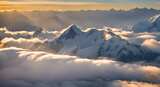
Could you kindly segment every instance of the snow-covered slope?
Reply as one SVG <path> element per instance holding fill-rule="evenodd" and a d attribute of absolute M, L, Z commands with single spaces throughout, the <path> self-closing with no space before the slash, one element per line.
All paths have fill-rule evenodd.
<path fill-rule="evenodd" d="M 145 20 L 133 26 L 133 31 L 138 32 L 160 32 L 160 14 L 155 16 L 154 16 L 147 20 Z"/>
<path fill-rule="evenodd" d="M 104 37 L 104 31 L 99 31 L 95 29 L 91 29 L 85 32 L 86 31 L 81 31 L 76 25 L 72 25 L 65 29 L 65 30 L 63 34 L 61 34 L 59 38 L 57 38 L 56 42 L 59 42 L 63 44 L 63 48 L 60 49 L 59 53 L 66 54 L 74 54 L 85 57 L 97 57 L 98 50 L 100 46 L 100 44 L 102 44 L 103 43 L 105 38 Z"/>
<path fill-rule="evenodd" d="M 155 57 L 160 54 L 156 53 L 155 53 L 144 47 L 140 45 L 130 43 L 130 42 L 121 35 L 115 34 L 114 29 L 106 27 L 102 29 L 97 29 L 91 28 L 84 31 L 83 31 L 78 27 L 76 25 L 72 25 L 65 29 L 64 30 L 63 32 L 56 40 L 49 42 L 49 46 L 52 47 L 56 47 L 58 53 L 63 54 L 67 54 L 74 55 L 82 57 L 91 58 L 104 57 L 108 57 L 117 58 L 120 60 L 127 61 L 131 61 L 140 60 L 144 58 L 147 60 L 151 60 L 150 57 Z"/>

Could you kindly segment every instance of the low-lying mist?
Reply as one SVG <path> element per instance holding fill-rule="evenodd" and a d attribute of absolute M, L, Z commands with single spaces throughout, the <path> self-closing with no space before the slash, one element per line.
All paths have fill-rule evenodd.
<path fill-rule="evenodd" d="M 136 64 L 127 64 L 115 61 L 104 59 L 106 60 L 92 60 L 84 58 L 79 58 L 74 56 L 62 55 L 51 54 L 49 53 L 38 51 L 32 51 L 24 49 L 12 47 L 8 48 L 0 49 L 0 66 L 1 64 L 0 71 L 1 80 L 0 84 L 1 86 L 6 87 L 16 85 L 20 87 L 33 86 L 33 87 L 37 84 L 39 86 L 41 82 L 42 87 L 51 87 L 59 83 L 63 84 L 74 85 L 79 87 L 81 85 L 89 85 L 94 82 L 99 82 L 91 85 L 95 86 L 99 84 L 102 85 L 106 85 L 106 86 L 112 83 L 114 83 L 118 84 L 120 82 L 117 80 L 128 81 L 135 81 L 135 83 L 131 83 L 123 82 L 120 81 L 121 85 L 126 84 L 136 84 L 137 81 L 143 82 L 147 82 L 146 85 L 153 85 L 148 83 L 148 82 L 153 83 L 158 87 L 160 80 L 160 68 L 153 66 L 147 66 Z M 137 83 L 141 85 L 142 83 Z M 115 86 L 118 87 L 120 86 Z"/>

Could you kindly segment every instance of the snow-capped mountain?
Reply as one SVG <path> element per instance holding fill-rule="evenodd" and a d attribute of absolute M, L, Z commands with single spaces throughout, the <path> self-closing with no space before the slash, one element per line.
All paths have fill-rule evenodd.
<path fill-rule="evenodd" d="M 155 53 L 144 47 L 143 46 L 130 43 L 130 42 L 123 38 L 123 36 L 115 34 L 112 30 L 112 28 L 104 27 L 106 28 L 100 29 L 95 29 L 93 28 L 87 29 L 83 31 L 78 27 L 76 25 L 72 25 L 68 27 L 63 31 L 63 32 L 56 40 L 49 42 L 49 46 L 54 49 L 56 49 L 58 53 L 63 54 L 67 54 L 74 55 L 82 57 L 90 58 L 105 57 L 109 57 L 116 58 L 119 60 L 126 61 L 130 61 L 139 60 L 144 58 L 147 60 L 152 60 L 149 58 L 154 58 L 160 54 Z"/>
<path fill-rule="evenodd" d="M 160 32 L 160 14 L 155 16 L 154 16 L 147 20 L 145 20 L 141 22 L 140 22 L 137 24 L 133 26 L 133 31 L 138 32 Z"/>
<path fill-rule="evenodd" d="M 66 30 L 59 36 L 60 37 L 56 39 L 57 44 L 61 44 L 64 46 L 60 49 L 59 53 L 64 54 L 74 54 L 84 57 L 97 57 L 98 50 L 100 46 L 104 41 L 105 37 L 104 39 L 104 31 L 99 31 L 95 29 L 90 29 L 85 31 L 81 31 L 80 28 L 79 29 L 76 25 L 72 25 L 67 28 L 63 30 Z"/>

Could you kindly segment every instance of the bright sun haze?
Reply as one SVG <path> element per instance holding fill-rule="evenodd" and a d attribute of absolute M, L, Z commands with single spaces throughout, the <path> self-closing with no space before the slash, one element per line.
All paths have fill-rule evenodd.
<path fill-rule="evenodd" d="M 12 10 L 26 11 L 39 10 L 57 10 L 61 11 L 68 10 L 106 10 L 114 8 L 115 9 L 119 9 L 126 10 L 131 9 L 136 7 L 141 8 L 152 8 L 159 9 L 160 7 L 160 2 L 157 0 L 152 0 L 152 2 L 143 0 L 139 1 L 137 0 L 133 1 L 129 0 L 120 0 L 122 1 L 116 0 L 100 0 L 102 1 L 94 0 L 85 0 L 87 1 L 81 0 L 49 0 L 42 1 L 36 0 L 35 1 L 29 0 L 3 0 L 5 1 L 0 1 L 0 9 L 1 11 Z"/>

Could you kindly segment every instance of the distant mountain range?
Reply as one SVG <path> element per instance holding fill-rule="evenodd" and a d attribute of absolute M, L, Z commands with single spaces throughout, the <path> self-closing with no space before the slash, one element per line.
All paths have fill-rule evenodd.
<path fill-rule="evenodd" d="M 131 29 L 132 25 L 134 25 L 141 21 L 148 19 L 150 17 L 160 13 L 160 11 L 159 10 L 143 8 L 139 9 L 140 8 L 136 8 L 128 11 L 123 11 L 119 10 L 119 11 L 114 10 L 106 11 L 66 11 L 62 12 L 58 11 L 39 11 L 23 12 L 19 12 L 15 11 L 11 12 L 0 12 L 0 27 L 7 27 L 7 29 L 14 31 L 25 30 L 29 31 L 33 31 L 38 29 L 55 30 L 60 30 L 71 24 L 76 24 L 80 26 L 80 27 L 84 29 L 90 27 L 102 28 L 103 26 L 107 26 L 120 28 L 127 29 Z"/>

